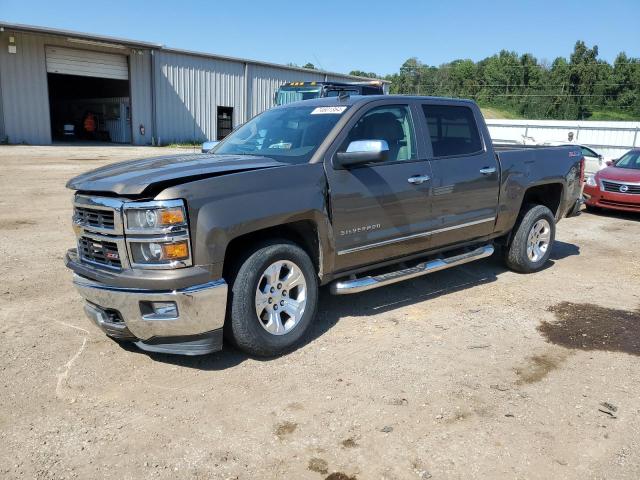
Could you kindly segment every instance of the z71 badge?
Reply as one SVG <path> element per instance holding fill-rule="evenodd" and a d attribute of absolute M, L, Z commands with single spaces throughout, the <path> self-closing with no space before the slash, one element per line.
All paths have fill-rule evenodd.
<path fill-rule="evenodd" d="M 351 229 L 340 230 L 340 235 L 343 236 L 349 235 L 376 230 L 381 228 L 381 224 L 370 224 L 372 225 L 367 225 L 359 227 L 349 228 Z"/>

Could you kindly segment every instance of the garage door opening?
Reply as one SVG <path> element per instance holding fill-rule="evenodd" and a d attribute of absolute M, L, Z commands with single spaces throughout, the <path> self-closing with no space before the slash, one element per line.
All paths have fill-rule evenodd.
<path fill-rule="evenodd" d="M 104 142 L 124 144 L 131 144 L 131 128 L 130 86 L 128 76 L 127 56 L 54 47 L 47 47 L 47 71 L 52 137 L 54 141 L 93 142 Z"/>

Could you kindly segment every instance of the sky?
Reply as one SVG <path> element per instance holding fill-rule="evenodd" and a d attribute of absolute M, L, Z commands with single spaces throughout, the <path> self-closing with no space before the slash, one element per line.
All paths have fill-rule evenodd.
<path fill-rule="evenodd" d="M 497 1 L 489 2 L 462 0 L 450 2 L 391 0 L 349 1 L 217 0 L 158 0 L 153 2 L 112 0 L 98 2 L 53 0 L 0 0 L 0 20 L 4 21 L 108 35 L 158 43 L 175 48 L 200 51 L 277 63 L 303 65 L 309 62 L 325 70 L 347 73 L 355 69 L 382 74 L 395 73 L 406 59 L 414 57 L 429 65 L 436 65 L 462 58 L 476 61 L 505 49 L 533 55 L 550 61 L 559 56 L 569 57 L 576 40 L 584 40 L 588 46 L 598 45 L 601 58 L 611 62 L 621 50 L 634 57 L 640 57 L 640 0 L 581 0 Z"/>

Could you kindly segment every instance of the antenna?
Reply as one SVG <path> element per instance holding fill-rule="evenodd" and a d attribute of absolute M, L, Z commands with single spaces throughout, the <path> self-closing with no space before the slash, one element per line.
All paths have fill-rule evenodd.
<path fill-rule="evenodd" d="M 316 63 L 320 69 L 320 70 L 324 70 L 324 68 L 320 62 L 317 55 L 316 56 L 315 52 L 312 52 L 312 54 L 314 58 L 316 61 Z"/>

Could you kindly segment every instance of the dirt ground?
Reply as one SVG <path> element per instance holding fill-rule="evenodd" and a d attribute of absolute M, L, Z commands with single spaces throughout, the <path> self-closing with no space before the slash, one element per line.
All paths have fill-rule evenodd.
<path fill-rule="evenodd" d="M 307 343 L 289 355 L 269 360 L 254 360 L 230 348 L 209 357 L 186 358 L 147 354 L 111 341 L 83 316 L 81 299 L 72 288 L 71 275 L 62 264 L 65 250 L 75 245 L 71 225 L 71 194 L 63 185 L 72 176 L 113 161 L 168 152 L 153 148 L 0 147 L 0 478 L 87 478 L 312 479 L 639 479 L 640 468 L 640 215 L 587 214 L 561 221 L 550 267 L 539 273 L 527 276 L 507 271 L 496 257 L 383 289 L 349 297 L 332 297 L 326 289 L 321 292 L 319 316 Z"/>

